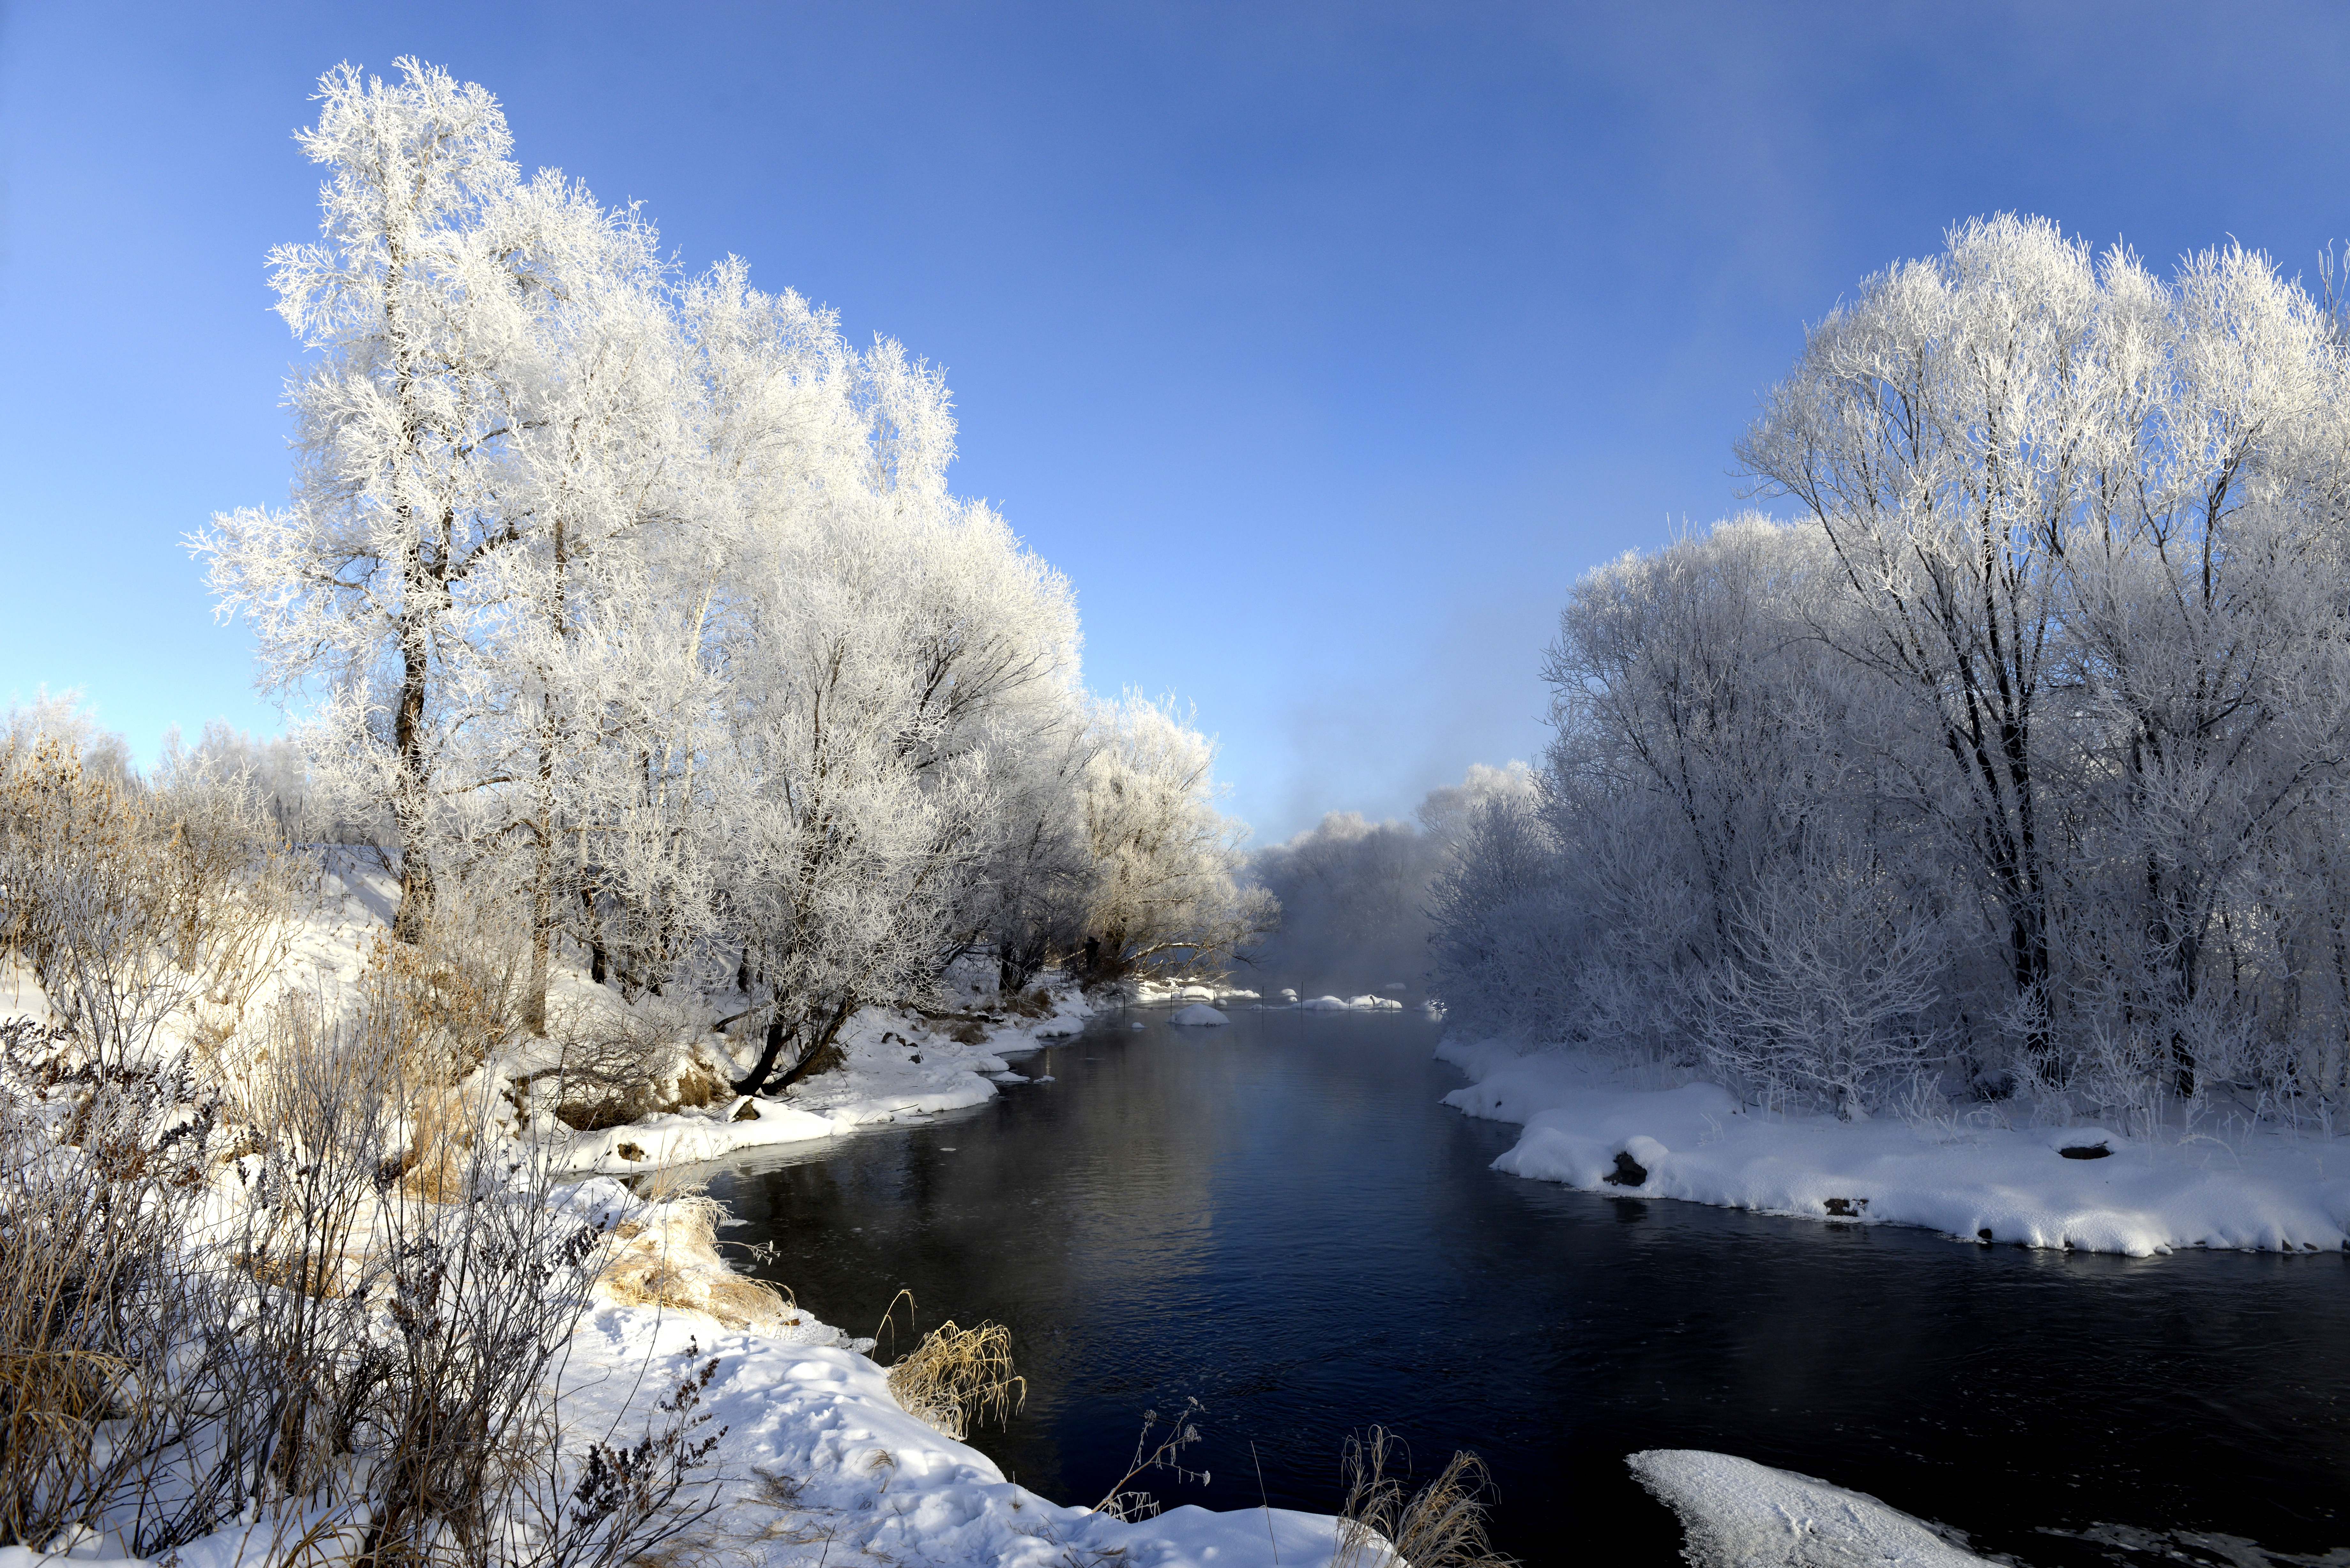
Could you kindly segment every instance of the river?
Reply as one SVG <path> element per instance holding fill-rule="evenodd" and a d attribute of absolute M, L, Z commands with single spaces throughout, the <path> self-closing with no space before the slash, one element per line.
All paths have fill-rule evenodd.
<path fill-rule="evenodd" d="M 1175 1029 L 1153 1010 L 1111 1019 L 1015 1065 L 1053 1082 L 1013 1086 L 985 1106 L 714 1168 L 710 1190 L 744 1221 L 726 1240 L 778 1243 L 766 1273 L 826 1321 L 868 1334 L 901 1287 L 913 1293 L 923 1325 L 992 1318 L 1008 1325 L 1030 1397 L 1009 1428 L 975 1438 L 1014 1480 L 1061 1501 L 1093 1502 L 1125 1469 L 1145 1412 L 1201 1402 L 1202 1440 L 1184 1456 L 1208 1485 L 1147 1483 L 1170 1506 L 1335 1508 L 1346 1434 L 1379 1422 L 1406 1440 L 1424 1477 L 1458 1447 L 1479 1451 L 1495 1477 L 1495 1543 L 1531 1564 L 1678 1563 L 1677 1525 L 1629 1480 L 1622 1456 L 1647 1447 L 1711 1448 L 1824 1479 L 1968 1534 L 1975 1549 L 2039 1564 L 2264 1560 L 2203 1532 L 2305 1556 L 2350 1542 L 2350 1259 L 2193 1253 L 2144 1260 L 1981 1247 L 1916 1231 L 1777 1219 L 1682 1203 L 1585 1194 L 1491 1171 L 1516 1128 L 1468 1118 L 1438 1104 L 1462 1076 L 1430 1055 L 1440 1030 L 1419 1014 L 1235 1013 L 1225 1029 Z"/>

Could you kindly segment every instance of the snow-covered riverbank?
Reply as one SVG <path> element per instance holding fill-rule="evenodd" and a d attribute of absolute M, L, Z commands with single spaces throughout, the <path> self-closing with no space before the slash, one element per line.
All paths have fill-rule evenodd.
<path fill-rule="evenodd" d="M 1153 1568 L 1222 1568 L 1278 1563 L 1305 1568 L 1327 1562 L 1335 1546 L 1335 1520 L 1274 1509 L 1215 1512 L 1187 1505 L 1131 1524 L 1088 1507 L 1055 1502 L 1007 1480 L 991 1459 L 909 1414 L 889 1391 L 887 1370 L 863 1353 L 868 1345 L 794 1307 L 780 1320 L 733 1326 L 703 1312 L 629 1305 L 601 1300 L 574 1335 L 565 1373 L 567 1415 L 583 1428 L 633 1429 L 652 1400 L 701 1362 L 715 1357 L 719 1366 L 702 1397 L 723 1436 L 712 1457 L 720 1504 L 696 1542 L 748 1563 L 775 1567 L 863 1561 L 1039 1568 L 1111 1563 Z M 724 1277 L 725 1265 L 684 1226 L 672 1229 L 663 1258 L 672 1271 Z M 617 1213 L 632 1200 L 619 1184 L 598 1178 L 575 1190 L 574 1202 L 605 1197 Z M 186 1557 L 187 1568 L 229 1568 Z"/>
<path fill-rule="evenodd" d="M 758 1038 L 712 1028 L 741 999 L 702 995 L 624 1000 L 571 967 L 556 974 L 549 1038 L 497 1052 L 459 1092 L 496 1110 L 493 1123 L 569 1178 L 546 1201 L 619 1235 L 589 1310 L 564 1346 L 555 1380 L 565 1452 L 592 1442 L 629 1443 L 665 1420 L 660 1404 L 714 1358 L 716 1367 L 698 1395 L 716 1443 L 703 1473 L 713 1508 L 681 1543 L 689 1551 L 774 1568 L 838 1562 L 1179 1568 L 1280 1563 L 1313 1568 L 1331 1556 L 1336 1520 L 1265 1508 L 1219 1513 L 1189 1505 L 1130 1523 L 1096 1508 L 1050 1501 L 1009 1481 L 989 1458 L 901 1407 L 870 1346 L 732 1272 L 712 1241 L 713 1204 L 691 1195 L 650 1198 L 614 1179 L 980 1104 L 1007 1085 L 1034 1081 L 1011 1063 L 1080 1030 L 1099 1003 L 1064 985 L 1007 1002 L 989 993 L 951 996 L 948 1012 L 869 1008 L 840 1033 L 841 1064 L 765 1098 L 724 1094 L 723 1080 L 748 1066 Z M 286 995 L 330 1008 L 356 991 L 380 950 L 394 888 L 380 868 L 344 863 L 327 872 L 294 923 L 255 1011 Z M 671 1106 L 586 1132 L 567 1126 L 564 1054 L 581 1041 L 643 1040 L 674 1056 L 656 1089 Z M 268 1518 L 198 1539 L 171 1554 L 177 1568 L 262 1568 L 286 1561 L 286 1521 Z M 52 1016 L 29 971 L 14 971 L 0 995 L 0 1015 Z M 217 1223 L 232 1226 L 247 1193 L 235 1164 L 215 1175 Z M 47 1558 L 6 1546 L 0 1568 L 30 1568 Z M 159 1033 L 158 1050 L 173 1051 L 188 1037 L 176 1021 Z M 86 1542 L 77 1558 L 120 1542 Z M 331 1560 L 333 1540 L 308 1555 Z"/>
<path fill-rule="evenodd" d="M 1011 1064 L 1055 1041 L 1078 1033 L 1097 1005 L 1071 988 L 1054 992 L 1051 1011 L 1036 1018 L 1008 1017 L 975 1027 L 894 1010 L 868 1009 L 845 1026 L 839 1040 L 844 1065 L 793 1085 L 775 1098 L 723 1097 L 707 1106 L 656 1113 L 615 1127 L 558 1137 L 557 1161 L 568 1171 L 623 1176 L 714 1159 L 747 1149 L 830 1137 L 859 1127 L 980 1105 L 998 1093 L 1001 1085 L 1032 1081 Z M 741 1072 L 756 1050 L 714 1034 L 702 1048 L 723 1067 Z M 526 1057 L 507 1065 L 510 1075 L 528 1071 Z M 957 1039 L 956 1032 L 980 1035 L 976 1042 Z"/>
<path fill-rule="evenodd" d="M 1514 1175 L 1624 1196 L 1671 1198 L 1773 1213 L 1929 1228 L 1960 1239 L 2143 1256 L 2189 1247 L 2279 1251 L 2338 1250 L 2350 1244 L 2350 1141 L 2261 1132 L 2227 1138 L 2207 1136 L 2147 1143 L 2097 1127 L 2013 1126 L 1994 1111 L 1936 1125 L 1885 1117 L 1854 1124 L 1825 1115 L 1767 1115 L 1743 1106 L 1721 1086 L 1699 1082 L 1660 1090 L 1627 1083 L 1611 1063 L 1565 1050 L 1520 1054 L 1506 1045 L 1447 1040 L 1437 1054 L 1466 1071 L 1472 1082 L 1446 1099 L 1469 1115 L 1523 1125 L 1524 1133 L 1494 1166 Z"/>

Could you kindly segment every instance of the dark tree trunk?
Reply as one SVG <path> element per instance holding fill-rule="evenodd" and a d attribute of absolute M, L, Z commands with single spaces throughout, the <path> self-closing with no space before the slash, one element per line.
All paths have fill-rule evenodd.
<path fill-rule="evenodd" d="M 413 945 L 423 940 L 434 904 L 434 884 L 428 851 L 424 844 L 423 797 L 425 794 L 422 722 L 426 693 L 428 662 L 420 630 L 411 629 L 403 639 L 403 681 L 396 712 L 394 743 L 400 775 L 393 815 L 401 846 L 400 898 L 391 929 L 396 940 Z"/>
<path fill-rule="evenodd" d="M 768 1025 L 760 1057 L 749 1073 L 732 1085 L 736 1095 L 755 1095 L 764 1087 L 792 1032 L 786 1028 L 780 1010 Z"/>
<path fill-rule="evenodd" d="M 760 1058 L 750 1073 L 733 1085 L 735 1094 L 754 1095 L 765 1091 L 777 1092 L 813 1074 L 839 1064 L 840 1054 L 834 1047 L 837 1034 L 857 1008 L 854 997 L 842 1000 L 816 1038 L 795 1058 L 792 1066 L 770 1085 L 769 1078 L 786 1042 L 799 1031 L 785 1029 L 780 1012 L 770 1023 Z"/>

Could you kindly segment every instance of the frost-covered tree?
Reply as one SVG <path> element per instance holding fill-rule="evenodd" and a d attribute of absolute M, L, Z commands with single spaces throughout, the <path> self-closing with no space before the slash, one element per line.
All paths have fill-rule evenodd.
<path fill-rule="evenodd" d="M 536 326 L 546 374 L 510 441 L 518 536 L 485 566 L 485 597 L 502 607 L 486 632 L 484 666 L 494 683 L 471 733 L 473 777 L 497 783 L 476 809 L 481 836 L 509 854 L 515 881 L 526 889 L 533 944 L 525 1012 L 528 1023 L 543 1029 L 550 954 L 561 932 L 577 929 L 589 856 L 609 859 L 596 829 L 614 819 L 618 796 L 635 796 L 690 726 L 681 720 L 702 689 L 696 639 L 681 630 L 671 595 L 691 590 L 701 534 L 689 504 L 695 450 L 687 349 L 654 232 L 632 213 L 608 212 L 557 177 L 544 174 L 515 197 L 540 240 L 539 265 L 552 296 Z"/>
<path fill-rule="evenodd" d="M 991 508 L 953 497 L 944 481 L 955 430 L 943 380 L 893 343 L 849 351 L 831 320 L 792 296 L 764 296 L 723 270 L 698 295 L 695 318 L 715 416 L 702 504 L 717 516 L 719 599 L 711 614 L 719 707 L 706 785 L 723 800 L 723 924 L 770 1011 L 764 1049 L 744 1088 L 816 1063 L 858 1005 L 926 994 L 958 940 L 957 916 L 974 905 L 970 885 L 982 869 L 1003 870 L 1018 842 L 1065 834 L 1069 792 L 1046 786 L 1066 756 L 1078 710 L 1076 618 L 1066 583 L 1022 547 Z"/>
<path fill-rule="evenodd" d="M 1526 1034 L 1612 1040 L 1711 1066 L 1754 1087 L 1864 1106 L 1904 1074 L 1950 1067 L 2000 1092 L 2022 1081 L 2135 1113 L 2221 1088 L 2273 1106 L 2332 1106 L 2345 1097 L 2350 969 L 2338 842 L 2349 826 L 2350 691 L 2339 618 L 2350 597 L 2350 372 L 2335 317 L 2262 257 L 2232 247 L 2188 257 L 2166 281 L 2119 248 L 2100 257 L 2043 222 L 2002 217 L 1958 226 L 1941 255 L 1888 268 L 1820 325 L 1740 451 L 1761 487 L 1801 503 L 1802 524 L 1740 523 L 1598 570 L 1575 590 L 1547 670 L 1557 730 L 1536 807 L 1476 814 L 1438 894 L 1440 969 L 1460 1015 Z"/>
<path fill-rule="evenodd" d="M 567 949 L 625 992 L 732 981 L 765 1043 L 746 1090 L 814 1069 L 858 1006 L 927 999 L 948 961 L 986 948 L 1015 986 L 1108 928 L 1121 962 L 1210 964 L 1262 923 L 1263 899 L 1234 888 L 1232 829 L 1212 809 L 1207 742 L 1164 714 L 1097 713 L 1081 688 L 1071 592 L 988 507 L 951 491 L 956 426 L 943 375 L 889 339 L 852 347 L 829 311 L 753 287 L 741 260 L 681 277 L 636 209 L 608 209 L 556 172 L 520 177 L 494 99 L 407 59 L 391 84 L 343 67 L 327 76 L 305 151 L 328 168 L 322 242 L 272 253 L 281 310 L 312 354 L 289 387 L 301 454 L 290 505 L 224 515 L 194 541 L 222 608 L 251 619 L 267 687 L 317 703 L 305 750 L 315 787 L 357 821 L 384 821 L 401 855 L 400 937 L 421 938 L 442 885 L 522 912 L 533 936 L 524 1022 L 543 1031 L 551 969 Z"/>
<path fill-rule="evenodd" d="M 1102 742 L 1086 769 L 1079 794 L 1097 877 L 1086 918 L 1089 967 L 1097 971 L 1177 975 L 1211 971 L 1273 925 L 1278 907 L 1267 891 L 1243 884 L 1243 829 L 1215 807 L 1214 746 L 1168 702 L 1129 692 L 1118 701 L 1103 704 L 1097 722 Z"/>
<path fill-rule="evenodd" d="M 2192 1096 L 2208 1008 L 2204 955 L 2264 853 L 2307 828 L 2331 834 L 2322 818 L 2344 753 L 2350 697 L 2338 627 L 2349 572 L 2342 544 L 2350 509 L 2350 387 L 2326 313 L 2262 258 L 2232 246 L 2188 258 L 2169 286 L 2109 262 L 2107 354 L 2127 371 L 2109 414 L 2107 478 L 2062 553 L 2069 689 L 2079 692 L 2082 865 L 2072 898 L 2076 944 L 2099 955 L 2083 987 L 2167 1055 L 2176 1090 Z"/>
<path fill-rule="evenodd" d="M 288 383 L 299 463 L 289 506 L 224 514 L 193 540 L 224 613 L 244 612 L 255 631 L 265 687 L 284 692 L 315 682 L 331 757 L 359 796 L 388 810 L 401 847 L 401 900 L 394 929 L 413 940 L 431 914 L 434 885 L 433 839 L 452 794 L 479 781 L 447 776 L 449 753 L 495 686 L 478 668 L 483 623 L 499 610 L 487 567 L 533 525 L 518 506 L 513 448 L 548 368 L 540 325 L 556 294 L 546 275 L 550 223 L 584 216 L 573 203 L 525 201 L 502 111 L 488 91 L 406 58 L 394 83 L 341 66 L 320 80 L 318 122 L 298 137 L 306 154 L 328 169 L 319 242 L 279 246 L 270 254 L 279 312 L 316 358 Z"/>
<path fill-rule="evenodd" d="M 1920 794 L 1947 813 L 2003 924 L 2014 993 L 2033 1057 L 2052 1067 L 2054 1050 L 2044 1020 L 2052 998 L 2051 858 L 2057 828 L 2047 809 L 2043 728 L 2063 650 L 2058 566 L 2066 535 L 2088 514 L 2106 476 L 2104 414 L 2126 384 L 2129 368 L 2106 351 L 2099 271 L 2087 247 L 2045 222 L 2003 217 L 1960 225 L 1941 255 L 1901 264 L 1864 282 L 1857 297 L 1812 329 L 1794 374 L 1775 390 L 1739 456 L 1765 489 L 1794 496 L 1826 535 L 1857 616 L 1832 630 L 1845 656 L 1910 690 L 1950 763 L 1955 791 Z M 2117 265 L 2108 270 L 2123 293 L 2135 292 L 2138 275 Z"/>

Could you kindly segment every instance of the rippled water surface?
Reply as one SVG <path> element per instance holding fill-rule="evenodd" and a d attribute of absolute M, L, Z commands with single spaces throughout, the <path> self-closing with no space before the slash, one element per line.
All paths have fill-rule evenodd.
<path fill-rule="evenodd" d="M 2077 1538 L 2095 1526 L 2166 1533 L 2171 1551 L 2218 1563 L 2225 1552 L 2180 1544 L 2178 1532 L 2218 1532 L 2298 1554 L 2350 1542 L 2350 1268 L 2343 1256 L 2189 1255 L 2138 1261 L 1978 1247 L 1913 1231 L 1778 1220 L 1669 1201 L 1596 1197 L 1489 1170 L 1516 1129 L 1466 1118 L 1437 1103 L 1462 1077 L 1430 1057 L 1438 1030 L 1417 1015 L 1235 1014 L 1228 1029 L 1172 1029 L 1158 1011 L 1114 1020 L 1016 1065 L 1055 1081 L 1012 1088 L 983 1107 L 719 1168 L 711 1190 L 748 1223 L 727 1239 L 778 1243 L 770 1273 L 825 1320 L 866 1334 L 901 1286 L 914 1292 L 924 1324 L 993 1318 L 1009 1325 L 1031 1397 L 1008 1431 L 977 1439 L 1015 1480 L 1062 1501 L 1092 1502 L 1125 1469 L 1143 1412 L 1201 1400 L 1207 1487 L 1159 1486 L 1164 1501 L 1253 1508 L 1263 1489 L 1275 1506 L 1332 1509 L 1345 1434 L 1377 1421 L 1406 1438 L 1425 1474 L 1457 1447 L 1480 1451 L 1498 1481 L 1497 1542 L 1532 1564 L 1676 1563 L 1678 1529 L 1627 1478 L 1622 1456 L 1651 1446 L 1715 1449 L 1825 1479 L 1970 1534 L 1976 1547 L 2042 1564 L 2157 1560 Z"/>

